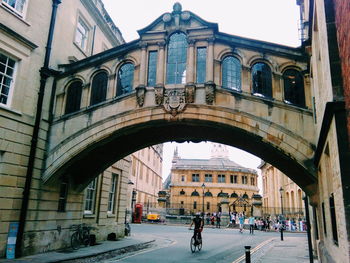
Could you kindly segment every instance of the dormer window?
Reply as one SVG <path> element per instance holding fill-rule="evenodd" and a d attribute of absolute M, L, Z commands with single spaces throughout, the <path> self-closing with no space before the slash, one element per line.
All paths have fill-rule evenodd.
<path fill-rule="evenodd" d="M 168 47 L 167 58 L 167 67 L 166 84 L 180 84 L 186 82 L 186 69 L 187 53 L 187 49 L 188 45 L 186 35 L 180 32 L 179 33 L 175 33 L 170 36 Z"/>

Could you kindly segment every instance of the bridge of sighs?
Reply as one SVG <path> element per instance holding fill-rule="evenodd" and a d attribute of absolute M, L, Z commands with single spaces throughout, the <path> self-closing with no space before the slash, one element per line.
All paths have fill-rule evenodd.
<path fill-rule="evenodd" d="M 310 86 L 306 72 L 307 66 L 305 54 L 299 49 L 235 36 L 220 32 L 217 24 L 208 22 L 189 11 L 183 11 L 180 5 L 176 4 L 172 12 L 163 14 L 152 23 L 139 31 L 139 39 L 116 47 L 80 61 L 62 66 L 62 71 L 55 79 L 56 86 L 53 115 L 43 181 L 53 183 L 63 175 L 68 175 L 76 189 L 81 189 L 103 170 L 116 161 L 141 148 L 166 141 L 196 141 L 208 140 L 238 147 L 260 157 L 285 173 L 308 193 L 314 192 L 316 182 L 312 160 L 314 155 L 316 137 L 314 127 Z"/>

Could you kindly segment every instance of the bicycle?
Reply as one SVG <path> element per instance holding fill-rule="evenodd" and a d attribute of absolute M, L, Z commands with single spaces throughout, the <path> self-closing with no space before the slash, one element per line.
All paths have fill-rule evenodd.
<path fill-rule="evenodd" d="M 82 243 L 84 246 L 88 246 L 90 243 L 90 227 L 84 224 L 80 224 L 76 225 L 72 225 L 71 228 L 74 232 L 75 231 L 71 236 L 71 247 L 75 250 L 77 250 L 80 246 Z"/>
<path fill-rule="evenodd" d="M 202 231 L 200 230 L 195 230 L 194 236 L 191 237 L 190 244 L 190 248 L 192 253 L 194 253 L 196 249 L 196 247 L 199 252 L 202 248 L 202 238 L 199 238 L 199 233 Z M 191 230 L 193 229 L 188 229 Z"/>

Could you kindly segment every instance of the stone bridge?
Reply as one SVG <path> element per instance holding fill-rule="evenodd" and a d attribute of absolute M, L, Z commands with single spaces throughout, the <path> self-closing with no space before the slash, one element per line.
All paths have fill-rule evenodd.
<path fill-rule="evenodd" d="M 140 38 L 136 40 L 74 63 L 62 66 L 62 71 L 55 80 L 53 120 L 50 126 L 50 135 L 43 179 L 47 184 L 54 183 L 62 176 L 67 176 L 77 189 L 83 189 L 90 180 L 116 161 L 137 150 L 151 145 L 169 141 L 213 141 L 237 147 L 260 157 L 285 173 L 308 193 L 312 192 L 316 183 L 313 164 L 316 137 L 315 132 L 310 89 L 308 78 L 304 73 L 307 67 L 305 56 L 300 49 L 234 36 L 219 32 L 217 24 L 208 22 L 188 11 L 182 11 L 180 5 L 175 5 L 173 12 L 164 14 L 139 32 Z"/>

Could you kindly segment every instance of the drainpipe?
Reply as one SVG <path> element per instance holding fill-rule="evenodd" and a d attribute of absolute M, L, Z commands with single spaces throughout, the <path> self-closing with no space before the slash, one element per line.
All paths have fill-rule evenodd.
<path fill-rule="evenodd" d="M 58 6 L 61 2 L 61 0 L 52 0 L 52 9 L 51 18 L 46 49 L 43 67 L 40 70 L 40 84 L 38 96 L 37 106 L 34 125 L 31 143 L 30 152 L 27 169 L 25 184 L 24 188 L 18 228 L 16 243 L 16 258 L 20 257 L 22 253 L 22 249 L 23 237 L 25 226 L 29 200 L 30 191 L 31 183 L 33 175 L 34 165 L 36 152 L 41 119 L 43 102 L 46 82 L 48 78 L 54 74 L 54 71 L 49 69 L 49 64 L 53 37 L 57 11 Z"/>

